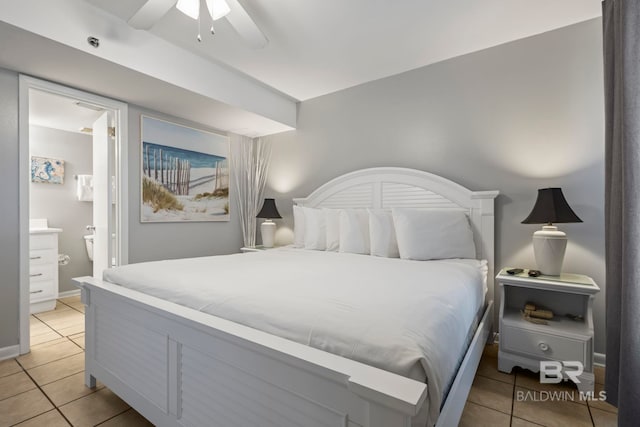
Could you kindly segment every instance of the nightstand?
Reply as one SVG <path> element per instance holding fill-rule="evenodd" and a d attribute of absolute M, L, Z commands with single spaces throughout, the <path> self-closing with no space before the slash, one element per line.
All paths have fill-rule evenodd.
<path fill-rule="evenodd" d="M 508 275 L 505 268 L 496 276 L 499 286 L 501 299 L 499 317 L 500 335 L 499 339 L 498 370 L 509 373 L 516 365 L 538 373 L 540 369 L 540 361 L 580 361 L 585 369 L 579 377 L 578 389 L 584 393 L 593 392 L 594 385 L 593 362 L 593 325 L 592 308 L 595 295 L 600 289 L 590 277 L 576 274 L 563 274 L 559 276 L 550 276 L 528 277 L 528 270 L 516 275 Z M 532 323 L 524 319 L 522 312 L 526 303 L 531 303 L 552 311 L 555 317 L 544 324 Z M 566 315 L 577 316 L 577 321 Z"/>

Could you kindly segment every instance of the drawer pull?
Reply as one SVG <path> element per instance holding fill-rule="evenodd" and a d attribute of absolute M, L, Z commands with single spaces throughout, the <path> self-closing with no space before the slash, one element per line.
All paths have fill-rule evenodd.
<path fill-rule="evenodd" d="M 41 276 L 44 274 L 42 273 L 36 273 L 34 274 L 30 274 L 30 277 L 36 277 Z"/>
<path fill-rule="evenodd" d="M 545 352 L 549 350 L 550 349 L 549 345 L 543 342 L 540 342 L 538 345 L 539 349 Z"/>
<path fill-rule="evenodd" d="M 29 258 L 31 259 L 29 260 L 35 260 L 43 258 L 40 256 L 33 256 Z"/>
<path fill-rule="evenodd" d="M 41 293 L 44 291 L 42 290 L 38 290 L 36 291 L 32 291 L 29 293 L 34 294 Z"/>

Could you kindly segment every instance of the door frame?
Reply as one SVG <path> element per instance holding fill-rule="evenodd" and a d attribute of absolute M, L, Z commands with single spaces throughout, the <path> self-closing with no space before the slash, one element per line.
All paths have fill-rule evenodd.
<path fill-rule="evenodd" d="M 116 131 L 115 136 L 115 163 L 114 167 L 116 178 L 116 205 L 115 220 L 117 245 L 115 257 L 118 265 L 128 264 L 128 108 L 128 104 L 84 91 L 26 75 L 20 74 L 19 79 L 19 239 L 19 350 L 21 355 L 30 351 L 30 327 L 29 319 L 30 313 L 29 290 L 29 216 L 30 194 L 29 121 L 29 90 L 33 89 L 67 97 L 99 106 L 107 110 L 113 111 Z"/>

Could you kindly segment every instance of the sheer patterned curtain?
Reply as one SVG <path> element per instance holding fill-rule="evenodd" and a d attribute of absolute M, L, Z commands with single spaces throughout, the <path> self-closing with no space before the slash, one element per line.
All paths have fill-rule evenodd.
<path fill-rule="evenodd" d="M 271 154 L 271 143 L 265 138 L 252 138 L 240 135 L 230 134 L 232 173 L 235 185 L 236 203 L 241 222 L 244 247 L 256 246 L 256 216 L 263 202 L 264 191 Z"/>
<path fill-rule="evenodd" d="M 607 393 L 607 400 L 618 407 L 618 426 L 640 426 L 640 296 L 640 0 L 604 0 L 603 5 L 603 24 L 605 95 L 605 215 L 606 237 L 606 292 L 607 340 L 605 389 Z"/>

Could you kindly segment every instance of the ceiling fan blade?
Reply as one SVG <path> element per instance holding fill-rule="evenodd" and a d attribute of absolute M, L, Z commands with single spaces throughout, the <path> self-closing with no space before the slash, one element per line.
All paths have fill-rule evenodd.
<path fill-rule="evenodd" d="M 149 0 L 128 20 L 128 24 L 137 29 L 145 30 L 149 30 L 176 4 L 177 0 Z"/>
<path fill-rule="evenodd" d="M 225 16 L 228 21 L 241 37 L 254 49 L 263 49 L 268 43 L 267 39 L 241 4 L 236 0 L 226 0 L 231 10 L 229 14 Z"/>

